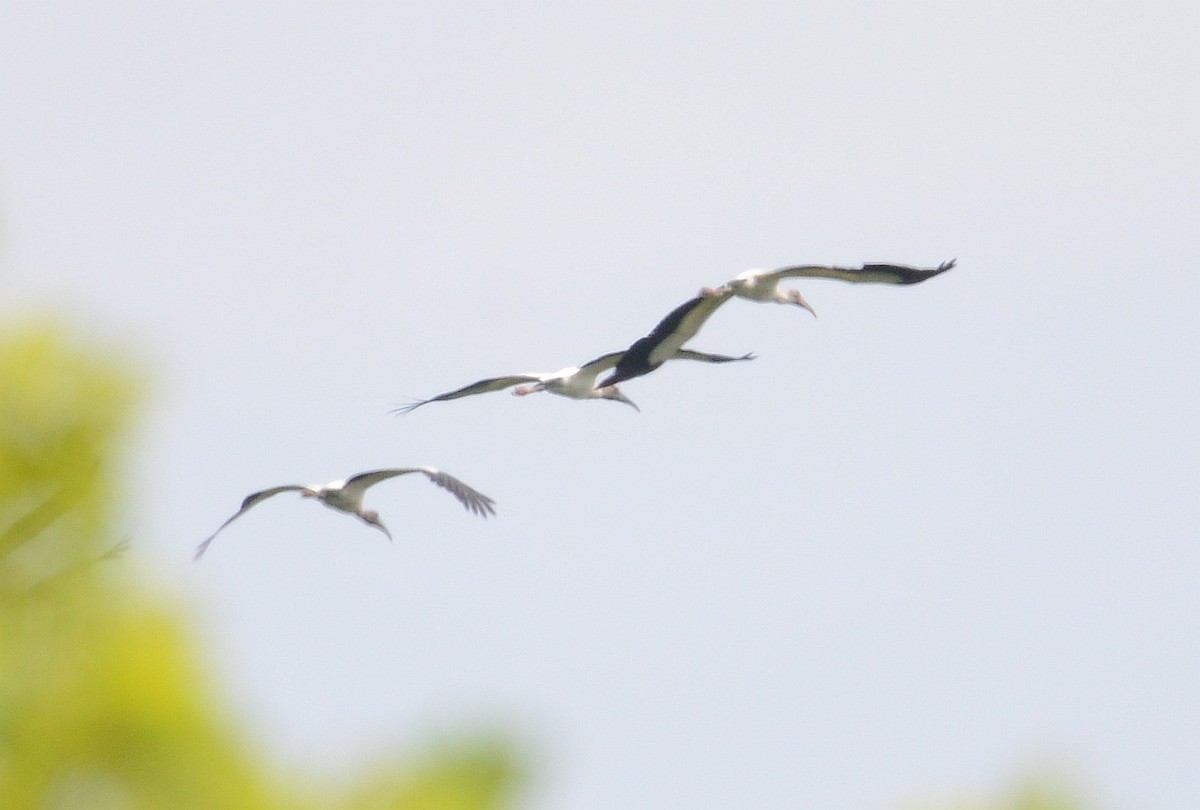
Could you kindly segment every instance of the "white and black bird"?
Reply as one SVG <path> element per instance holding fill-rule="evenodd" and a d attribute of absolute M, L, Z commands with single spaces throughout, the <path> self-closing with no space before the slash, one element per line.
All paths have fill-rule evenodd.
<path fill-rule="evenodd" d="M 797 290 L 782 290 L 780 284 L 788 278 L 816 278 L 831 279 L 855 283 L 876 283 L 906 285 L 919 283 L 952 269 L 957 262 L 954 258 L 934 268 L 920 268 L 904 265 L 877 263 L 854 268 L 823 265 L 803 265 L 786 267 L 774 270 L 754 269 L 743 272 L 719 288 L 706 288 L 700 292 L 702 297 L 718 298 L 727 293 L 750 300 L 794 305 L 806 309 L 815 316 L 815 311 Z"/>
<path fill-rule="evenodd" d="M 364 508 L 363 501 L 366 490 L 377 483 L 394 477 L 418 472 L 423 474 L 436 485 L 447 490 L 469 511 L 482 517 L 495 514 L 494 501 L 453 476 L 432 467 L 418 466 L 376 470 L 359 474 L 323 485 L 282 485 L 252 493 L 244 499 L 239 510 L 198 546 L 193 560 L 199 560 L 215 537 L 227 526 L 251 508 L 267 499 L 284 492 L 297 491 L 305 498 L 315 498 L 329 508 L 357 516 L 366 523 L 379 529 L 391 540 L 391 534 L 381 521 L 376 511 Z"/>
<path fill-rule="evenodd" d="M 677 307 L 661 320 L 648 335 L 636 341 L 621 355 L 611 375 L 601 382 L 599 386 L 609 386 L 650 373 L 671 359 L 704 359 L 708 362 L 723 362 L 751 360 L 756 356 L 752 353 L 734 357 L 720 355 L 714 356 L 682 348 L 684 344 L 695 336 L 708 318 L 731 296 L 733 292 L 723 289 L 709 290 Z M 719 360 L 707 359 L 719 356 Z"/>
<path fill-rule="evenodd" d="M 501 390 L 514 386 L 513 394 L 522 396 L 541 391 L 545 391 L 574 399 L 609 399 L 625 403 L 637 410 L 641 410 L 613 384 L 596 385 L 597 376 L 619 365 L 626 351 L 617 351 L 600 356 L 580 367 L 568 367 L 552 373 L 526 373 L 483 379 L 469 385 L 394 409 L 393 413 L 407 413 L 428 403 L 451 400 L 467 396 Z M 679 348 L 668 359 L 693 360 L 712 363 L 719 363 L 749 359 L 750 356 L 737 357 L 686 350 Z"/>

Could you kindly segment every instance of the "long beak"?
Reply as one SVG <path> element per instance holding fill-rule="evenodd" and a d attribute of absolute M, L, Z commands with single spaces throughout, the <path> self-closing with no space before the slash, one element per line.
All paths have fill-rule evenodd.
<path fill-rule="evenodd" d="M 392 536 L 384 524 L 377 518 L 374 520 L 366 520 L 369 524 L 377 528 L 385 534 L 391 543 L 393 540 Z"/>
<path fill-rule="evenodd" d="M 616 397 L 617 401 L 622 402 L 634 408 L 638 412 L 640 413 L 640 409 L 636 403 L 627 397 L 622 393 L 618 391 Z"/>
<path fill-rule="evenodd" d="M 795 296 L 796 300 L 793 302 L 798 306 L 809 311 L 816 319 L 817 314 L 812 306 L 796 291 Z"/>
<path fill-rule="evenodd" d="M 593 390 L 592 394 L 594 397 L 618 401 L 633 407 L 636 411 L 640 412 L 640 408 L 634 402 L 624 395 L 616 385 L 599 386 Z"/>

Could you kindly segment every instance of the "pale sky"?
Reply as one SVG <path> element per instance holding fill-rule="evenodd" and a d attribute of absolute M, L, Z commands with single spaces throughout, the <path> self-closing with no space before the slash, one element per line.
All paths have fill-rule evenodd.
<path fill-rule="evenodd" d="M 151 395 L 134 459 L 128 526 L 138 564 L 192 610 L 220 688 L 258 745 L 284 769 L 344 775 L 357 761 L 480 728 L 501 730 L 525 748 L 534 774 L 524 805 L 536 809 L 736 807 L 890 808 L 943 795 L 994 794 L 1029 772 L 1060 773 L 1102 809 L 1200 807 L 1200 462 L 1197 256 L 1200 252 L 1200 13 L 1194 3 L 607 5 L 565 11 L 542 4 L 128 4 L 1 3 L 0 8 L 0 313 L 63 312 L 99 345 L 124 349 L 146 369 Z M 501 373 L 556 370 L 629 345 L 681 301 L 752 266 L 879 261 L 932 265 L 957 256 L 957 270 L 912 288 L 796 283 L 820 314 L 732 300 L 691 345 L 759 359 L 726 367 L 672 364 L 623 388 L 642 407 L 495 393 L 390 416 L 392 406 Z M 324 482 L 370 468 L 420 464 L 440 466 L 496 499 L 498 516 L 483 522 L 416 477 L 387 482 L 368 493 L 397 540 L 295 497 L 276 497 L 232 525 L 197 566 L 191 552 L 252 491 L 276 484 Z"/>

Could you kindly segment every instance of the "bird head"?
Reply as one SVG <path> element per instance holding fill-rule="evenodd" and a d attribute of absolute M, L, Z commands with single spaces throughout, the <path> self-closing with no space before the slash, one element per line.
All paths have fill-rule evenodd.
<path fill-rule="evenodd" d="M 623 394 L 615 384 L 596 389 L 596 393 L 599 398 L 609 399 L 621 402 L 633 407 L 636 411 L 640 412 L 640 408 L 630 399 Z"/>

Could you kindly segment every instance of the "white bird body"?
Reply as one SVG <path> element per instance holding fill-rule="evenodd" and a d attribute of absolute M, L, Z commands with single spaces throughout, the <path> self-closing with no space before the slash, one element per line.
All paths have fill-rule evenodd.
<path fill-rule="evenodd" d="M 765 269 L 751 269 L 738 274 L 728 285 L 731 292 L 738 297 L 759 302 L 771 302 L 804 306 L 802 297 L 798 300 L 780 288 L 780 282 L 785 278 Z M 811 312 L 816 313 L 810 307 L 806 307 Z"/>
<path fill-rule="evenodd" d="M 362 473 L 322 485 L 303 485 L 293 484 L 277 486 L 252 493 L 244 499 L 239 510 L 197 547 L 194 559 L 199 560 L 215 537 L 227 526 L 251 508 L 265 500 L 283 492 L 296 491 L 303 497 L 315 499 L 331 509 L 356 516 L 382 531 L 391 540 L 391 534 L 381 521 L 376 511 L 365 509 L 363 503 L 366 490 L 375 484 L 394 477 L 416 472 L 422 473 L 436 485 L 447 490 L 468 510 L 482 517 L 494 514 L 494 501 L 456 478 L 433 467 L 418 466 L 384 469 Z"/>
<path fill-rule="evenodd" d="M 342 479 L 328 484 L 316 486 L 306 486 L 301 491 L 301 497 L 314 498 L 324 505 L 335 510 L 355 514 L 363 511 L 363 504 L 367 486 L 348 486 L 348 479 Z"/>
<path fill-rule="evenodd" d="M 601 356 L 580 367 L 570 366 L 549 374 L 530 375 L 536 378 L 536 383 L 525 390 L 517 389 L 514 393 L 520 395 L 541 391 L 545 391 L 574 399 L 583 399 L 604 398 L 596 389 L 595 384 L 599 375 L 616 365 L 623 352 L 612 352 Z M 632 405 L 631 401 L 613 397 L 619 400 Z"/>
<path fill-rule="evenodd" d="M 595 388 L 595 383 L 598 373 L 594 372 L 584 372 L 580 367 L 568 367 L 551 374 L 543 375 L 539 381 L 528 390 L 514 391 L 518 395 L 532 393 L 536 390 L 544 391 L 573 399 L 584 399 L 599 398 Z"/>

